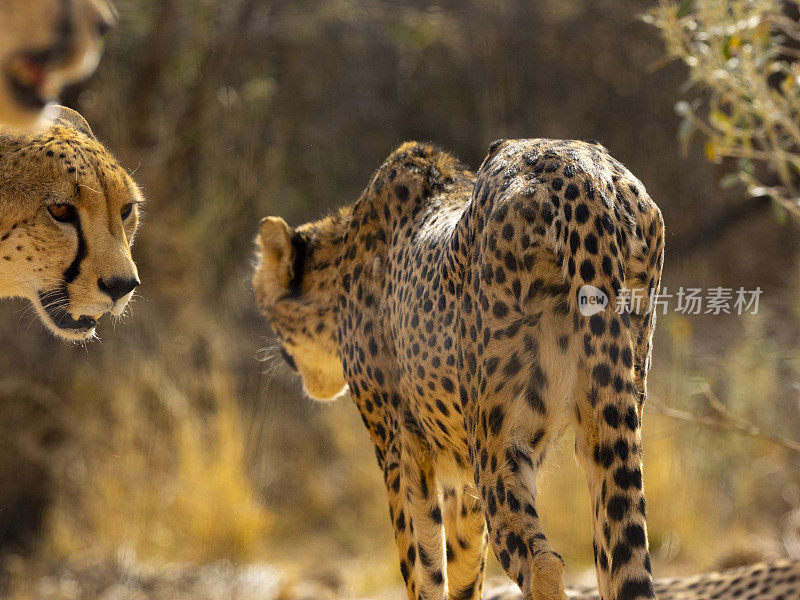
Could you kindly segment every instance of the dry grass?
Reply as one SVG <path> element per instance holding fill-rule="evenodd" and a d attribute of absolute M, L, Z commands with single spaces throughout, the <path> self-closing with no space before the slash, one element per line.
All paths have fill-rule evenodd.
<path fill-rule="evenodd" d="M 186 354 L 139 356 L 132 375 L 117 378 L 112 390 L 98 385 L 90 371 L 76 378 L 74 422 L 80 424 L 79 436 L 59 455 L 54 499 L 45 519 L 39 558 L 46 565 L 132 562 L 157 573 L 166 564 L 202 565 L 224 559 L 240 564 L 267 562 L 299 581 L 325 576 L 347 595 L 373 595 L 400 585 L 382 485 L 367 436 L 352 404 L 347 399 L 331 405 L 318 405 L 290 391 L 298 382 L 281 371 L 250 408 L 243 408 L 235 368 L 226 358 L 227 334 L 220 332 L 208 346 L 207 366 L 199 371 L 188 369 Z M 782 554 L 780 516 L 796 508 L 787 499 L 800 480 L 786 449 L 766 442 L 676 421 L 648 410 L 645 422 L 645 481 L 649 510 L 649 535 L 657 575 L 699 571 L 749 557 Z M 710 366 L 701 364 L 694 332 L 686 319 L 663 319 L 658 337 L 659 355 L 650 383 L 652 400 L 702 414 L 702 403 L 695 394 L 699 375 L 727 382 L 720 392 L 730 409 L 759 423 L 766 429 L 779 426 L 780 418 L 771 419 L 747 401 L 756 394 L 778 398 L 793 356 L 765 334 L 766 320 L 754 321 Z M 565 557 L 573 584 L 591 582 L 590 508 L 584 478 L 572 452 L 573 439 L 568 435 L 551 455 L 540 477 L 542 519 L 554 545 Z M 106 400 L 79 404 L 102 393 Z M 253 359 L 251 369 L 265 368 Z M 490 572 L 501 573 L 495 563 Z"/>
<path fill-rule="evenodd" d="M 205 563 L 222 558 L 237 561 L 252 561 L 262 556 L 272 517 L 255 493 L 248 473 L 245 425 L 229 373 L 217 365 L 207 376 L 198 376 L 210 388 L 201 409 L 183 392 L 181 382 L 171 378 L 158 360 L 139 360 L 136 377 L 118 381 L 113 394 L 100 413 L 85 411 L 78 452 L 68 460 L 68 474 L 61 482 L 45 522 L 43 552 L 56 557 L 80 557 L 86 553 L 114 556 L 122 551 L 145 561 Z"/>

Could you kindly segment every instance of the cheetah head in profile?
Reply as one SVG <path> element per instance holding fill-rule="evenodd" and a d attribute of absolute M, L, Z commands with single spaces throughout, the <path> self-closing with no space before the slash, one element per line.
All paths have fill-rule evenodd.
<path fill-rule="evenodd" d="M 81 80 L 93 72 L 100 58 L 104 34 L 114 21 L 114 10 L 107 0 L 2 0 L 0 6 L 0 123 L 10 126 L 25 128 L 34 126 L 41 119 L 44 105 L 57 99 L 65 85 Z"/>
<path fill-rule="evenodd" d="M 281 217 L 267 217 L 262 220 L 257 238 L 256 268 L 252 281 L 258 304 L 278 337 L 281 353 L 288 364 L 302 376 L 305 393 L 317 400 L 330 400 L 340 395 L 346 388 L 342 364 L 338 354 L 336 335 L 336 305 L 337 301 L 335 269 L 338 233 L 342 222 L 340 214 L 323 220 L 301 226 L 293 231 Z"/>
<path fill-rule="evenodd" d="M 94 136 L 86 121 L 76 111 L 56 106 L 50 127 L 36 132 L 0 129 L 0 240 L 0 297 L 21 297 L 29 300 L 48 329 L 56 335 L 67 340 L 80 341 L 94 337 L 98 319 L 103 313 L 122 314 L 139 282 L 137 269 L 131 255 L 131 245 L 138 226 L 141 194 L 133 180 Z"/>

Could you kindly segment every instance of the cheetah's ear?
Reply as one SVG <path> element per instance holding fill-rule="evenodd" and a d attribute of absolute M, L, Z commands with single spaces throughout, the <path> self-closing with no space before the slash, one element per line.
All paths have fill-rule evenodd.
<path fill-rule="evenodd" d="M 52 122 L 61 124 L 71 128 L 83 134 L 92 139 L 96 139 L 87 121 L 76 111 L 64 106 L 58 105 L 54 105 L 47 108 L 47 116 Z"/>
<path fill-rule="evenodd" d="M 279 285 L 288 290 L 290 283 L 293 278 L 293 266 L 294 262 L 292 240 L 293 231 L 281 217 L 266 217 L 261 221 L 258 239 L 262 261 L 261 269 L 269 271 Z"/>

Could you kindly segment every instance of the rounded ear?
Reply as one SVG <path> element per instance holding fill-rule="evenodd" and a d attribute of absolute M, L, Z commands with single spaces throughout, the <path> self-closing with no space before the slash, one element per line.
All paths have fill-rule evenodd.
<path fill-rule="evenodd" d="M 281 217 L 265 217 L 261 222 L 257 241 L 261 251 L 262 263 L 260 268 L 269 273 L 282 288 L 287 289 L 293 277 L 293 248 L 291 240 L 293 231 Z"/>
<path fill-rule="evenodd" d="M 68 127 L 86 135 L 88 138 L 96 139 L 87 121 L 76 111 L 67 107 L 59 105 L 54 105 L 47 108 L 47 115 L 51 121 Z"/>

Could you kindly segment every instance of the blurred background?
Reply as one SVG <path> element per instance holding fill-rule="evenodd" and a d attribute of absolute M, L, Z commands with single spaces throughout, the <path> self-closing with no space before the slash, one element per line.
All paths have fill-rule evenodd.
<path fill-rule="evenodd" d="M 640 178 L 663 211 L 668 234 L 664 286 L 763 289 L 757 315 L 667 315 L 659 317 L 644 430 L 650 542 L 656 576 L 688 573 L 781 556 L 800 558 L 800 287 L 798 223 L 792 198 L 798 198 L 798 50 L 796 2 L 700 0 L 669 4 L 629 0 L 456 0 L 439 2 L 358 0 L 115 0 L 121 17 L 96 76 L 65 97 L 142 186 L 148 202 L 134 251 L 142 282 L 128 318 L 116 325 L 101 320 L 99 341 L 72 347 L 50 337 L 22 302 L 4 301 L 0 307 L 0 547 L 3 593 L 20 598 L 230 598 L 235 588 L 248 598 L 301 595 L 404 597 L 380 474 L 366 433 L 350 399 L 319 405 L 301 395 L 299 382 L 272 352 L 272 334 L 255 307 L 250 288 L 254 234 L 260 217 L 278 213 L 295 225 L 356 199 L 373 171 L 396 145 L 407 139 L 434 140 L 476 169 L 496 137 L 596 138 Z M 555 547 L 566 559 L 570 582 L 593 581 L 588 494 L 566 438 L 541 475 L 542 519 Z"/>

